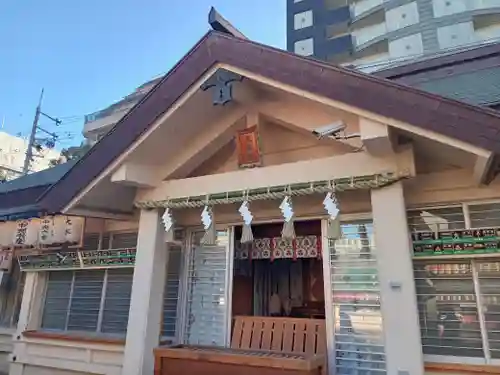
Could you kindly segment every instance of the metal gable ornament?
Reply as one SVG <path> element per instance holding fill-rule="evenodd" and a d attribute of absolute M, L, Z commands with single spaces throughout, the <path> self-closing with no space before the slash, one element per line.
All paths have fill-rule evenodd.
<path fill-rule="evenodd" d="M 340 221 L 338 216 L 340 211 L 338 207 L 337 199 L 335 193 L 332 191 L 328 193 L 323 201 L 323 205 L 328 214 L 327 233 L 327 237 L 334 240 L 340 238 L 341 234 Z"/>
<path fill-rule="evenodd" d="M 241 205 L 238 211 L 243 218 L 243 222 L 242 233 L 240 243 L 244 244 L 245 243 L 253 243 L 253 235 L 251 225 L 253 218 L 253 216 L 248 206 L 249 204 L 248 200 L 245 200 Z"/>
<path fill-rule="evenodd" d="M 212 90 L 212 99 L 213 105 L 225 105 L 233 100 L 233 84 L 236 82 L 240 82 L 244 79 L 242 76 L 224 69 L 219 69 L 215 74 L 208 79 L 205 83 L 200 86 L 203 91 Z"/>
<path fill-rule="evenodd" d="M 284 219 L 284 223 L 282 231 L 282 239 L 295 239 L 294 220 L 294 215 L 291 198 L 290 196 L 286 196 L 283 200 L 279 207 L 282 213 Z"/>
<path fill-rule="evenodd" d="M 203 210 L 201 214 L 201 220 L 205 231 L 204 235 L 200 241 L 202 245 L 212 246 L 216 245 L 217 236 L 213 212 L 212 208 L 207 205 L 205 205 Z"/>
<path fill-rule="evenodd" d="M 165 241 L 168 242 L 173 242 L 174 240 L 174 223 L 171 210 L 167 207 L 165 210 L 164 214 L 162 216 L 162 221 L 164 225 L 166 234 L 165 237 Z"/>

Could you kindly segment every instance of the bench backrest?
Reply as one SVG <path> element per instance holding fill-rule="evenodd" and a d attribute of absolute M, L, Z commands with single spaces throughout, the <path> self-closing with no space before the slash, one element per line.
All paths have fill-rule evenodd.
<path fill-rule="evenodd" d="M 254 349 L 278 351 L 287 353 L 314 354 L 319 354 L 326 355 L 326 336 L 325 321 L 320 319 L 305 319 L 297 318 L 275 317 L 235 316 L 234 321 L 231 344 L 231 348 L 246 349 Z"/>

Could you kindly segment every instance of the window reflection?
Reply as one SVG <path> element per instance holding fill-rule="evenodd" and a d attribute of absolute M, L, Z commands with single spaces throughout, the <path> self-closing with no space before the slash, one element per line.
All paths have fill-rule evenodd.
<path fill-rule="evenodd" d="M 481 298 L 482 307 L 484 318 L 486 331 L 491 357 L 496 359 L 500 358 L 500 262 L 482 262 L 477 264 L 477 268 Z"/>
<path fill-rule="evenodd" d="M 472 357 L 483 357 L 481 334 L 471 266 L 470 262 L 448 263 L 423 262 L 419 261 L 414 263 L 414 268 L 423 350 L 424 354 L 445 355 Z"/>
<path fill-rule="evenodd" d="M 380 295 L 376 259 L 373 243 L 373 225 L 368 222 L 342 224 L 342 237 L 335 241 L 330 241 L 330 255 L 331 277 L 333 296 L 333 308 L 335 319 L 336 366 L 338 374 L 376 373 L 385 371 L 385 356 L 382 336 L 382 320 L 380 308 Z"/>
<path fill-rule="evenodd" d="M 469 211 L 471 223 L 471 228 L 500 227 L 500 203 L 496 203 L 494 204 L 487 204 L 473 205 L 469 205 Z"/>
<path fill-rule="evenodd" d="M 429 231 L 436 232 L 442 230 L 465 229 L 465 219 L 462 207 L 458 206 L 459 207 L 451 207 L 423 210 L 411 210 L 407 212 L 408 224 L 411 231 Z"/>

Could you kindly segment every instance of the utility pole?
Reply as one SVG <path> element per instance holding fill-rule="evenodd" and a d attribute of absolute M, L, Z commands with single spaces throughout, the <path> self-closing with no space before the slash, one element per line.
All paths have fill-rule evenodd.
<path fill-rule="evenodd" d="M 33 146 L 35 141 L 36 131 L 38 127 L 38 123 L 40 115 L 42 99 L 43 99 L 44 90 L 42 87 L 41 93 L 38 104 L 36 110 L 34 119 L 29 139 L 27 151 L 25 157 L 23 169 L 23 175 L 27 174 L 29 170 L 29 167 L 33 157 Z"/>
<path fill-rule="evenodd" d="M 22 173 L 25 175 L 29 172 L 30 165 L 33 158 L 33 148 L 35 145 L 36 137 L 36 133 L 38 129 L 52 136 L 54 140 L 58 137 L 53 133 L 51 133 L 44 129 L 38 126 L 38 122 L 41 114 L 42 115 L 57 123 L 55 124 L 58 125 L 62 122 L 58 118 L 54 118 L 46 114 L 41 111 L 41 106 L 44 93 L 44 89 L 42 87 L 40 98 L 37 106 L 33 123 L 29 139 L 28 146 L 24 162 Z"/>

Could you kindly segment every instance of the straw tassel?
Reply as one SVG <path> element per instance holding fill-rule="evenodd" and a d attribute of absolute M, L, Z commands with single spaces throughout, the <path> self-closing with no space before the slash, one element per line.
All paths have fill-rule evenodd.
<path fill-rule="evenodd" d="M 239 209 L 239 211 L 243 219 L 242 233 L 240 241 L 243 244 L 248 243 L 252 243 L 254 238 L 253 235 L 251 225 L 252 219 L 253 221 L 253 216 L 249 209 L 247 200 L 245 200 L 242 204 Z"/>
<path fill-rule="evenodd" d="M 252 243 L 254 239 L 252 229 L 250 224 L 248 224 L 244 223 L 242 229 L 242 233 L 240 242 L 243 243 Z"/>
<path fill-rule="evenodd" d="M 339 218 L 337 217 L 333 219 L 331 217 L 328 219 L 327 226 L 327 236 L 329 239 L 336 240 L 340 238 L 341 236 L 341 227 Z"/>
<path fill-rule="evenodd" d="M 285 221 L 283 227 L 282 232 L 281 234 L 283 239 L 293 239 L 296 237 L 295 232 L 294 226 L 294 222 L 293 217 L 289 222 Z"/>

